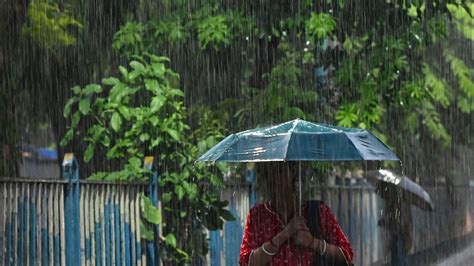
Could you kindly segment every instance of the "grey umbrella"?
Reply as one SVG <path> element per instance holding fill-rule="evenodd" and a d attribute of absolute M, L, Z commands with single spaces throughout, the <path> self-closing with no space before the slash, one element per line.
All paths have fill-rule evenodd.
<path fill-rule="evenodd" d="M 405 199 L 410 203 L 424 210 L 434 211 L 434 205 L 428 193 L 418 184 L 407 177 L 402 175 L 395 175 L 392 171 L 386 170 L 381 169 L 381 170 L 368 171 L 366 175 L 369 181 L 373 183 L 379 183 L 384 186 L 392 186 L 402 193 L 404 193 Z"/>

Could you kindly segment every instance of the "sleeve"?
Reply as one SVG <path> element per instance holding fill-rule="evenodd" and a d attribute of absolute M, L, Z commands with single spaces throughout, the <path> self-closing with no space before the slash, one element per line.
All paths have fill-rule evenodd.
<path fill-rule="evenodd" d="M 249 265 L 249 259 L 251 254 L 258 246 L 256 242 L 255 235 L 254 236 L 255 229 L 254 225 L 255 213 L 254 208 L 252 208 L 247 217 L 242 240 L 240 251 L 239 262 L 240 265 Z"/>
<path fill-rule="evenodd" d="M 345 258 L 347 263 L 348 264 L 352 263 L 353 255 L 353 251 L 350 243 L 346 236 L 340 227 L 334 215 L 329 207 L 325 204 L 321 204 L 320 209 L 320 222 L 321 228 L 323 228 L 322 232 L 321 232 L 325 239 L 329 243 L 338 246 Z"/>

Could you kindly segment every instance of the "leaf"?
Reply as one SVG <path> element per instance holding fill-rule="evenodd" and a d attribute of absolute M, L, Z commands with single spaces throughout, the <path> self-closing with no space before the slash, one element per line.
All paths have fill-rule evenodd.
<path fill-rule="evenodd" d="M 157 80 L 153 79 L 145 79 L 145 88 L 150 91 L 156 94 L 159 90 L 159 84 Z"/>
<path fill-rule="evenodd" d="M 98 93 L 102 92 L 102 89 L 100 85 L 94 84 L 89 84 L 83 89 L 83 93 L 86 95 L 89 95 L 93 93 Z"/>
<path fill-rule="evenodd" d="M 112 115 L 110 123 L 113 130 L 117 132 L 120 130 L 122 123 L 122 119 L 118 112 L 116 112 Z"/>
<path fill-rule="evenodd" d="M 84 98 L 79 101 L 79 110 L 83 115 L 87 115 L 90 111 L 91 110 L 90 105 L 90 98 Z"/>
<path fill-rule="evenodd" d="M 145 196 L 142 196 L 143 208 L 144 212 L 143 214 L 145 219 L 149 222 L 157 225 L 162 223 L 162 217 L 159 211 L 153 204 L 150 198 Z"/>
<path fill-rule="evenodd" d="M 139 138 L 141 142 L 144 142 L 150 139 L 150 137 L 148 133 L 142 133 Z"/>
<path fill-rule="evenodd" d="M 141 74 L 143 74 L 145 71 L 145 66 L 141 63 L 137 61 L 131 61 L 130 64 L 131 67 L 135 70 Z"/>
<path fill-rule="evenodd" d="M 75 97 L 71 97 L 67 102 L 64 108 L 64 110 L 63 114 L 64 118 L 67 118 L 69 115 L 71 110 L 72 104 L 76 102 L 77 100 L 77 98 Z"/>
<path fill-rule="evenodd" d="M 328 36 L 336 27 L 336 22 L 334 18 L 330 14 L 324 13 L 312 13 L 310 19 L 306 23 L 306 31 L 308 35 L 314 40 L 322 39 Z"/>
<path fill-rule="evenodd" d="M 72 88 L 70 89 L 74 92 L 73 93 L 77 95 L 81 93 L 81 87 L 77 86 L 75 86 Z"/>
<path fill-rule="evenodd" d="M 185 192 L 184 188 L 180 185 L 176 185 L 175 188 L 175 192 L 178 198 L 178 200 L 182 200 L 184 196 Z"/>
<path fill-rule="evenodd" d="M 179 132 L 173 129 L 167 128 L 163 130 L 166 131 L 174 140 L 179 141 L 180 139 L 180 134 L 178 133 Z"/>
<path fill-rule="evenodd" d="M 182 183 L 184 189 L 185 189 L 187 196 L 190 200 L 194 200 L 196 197 L 198 192 L 198 188 L 196 184 L 185 182 Z"/>
<path fill-rule="evenodd" d="M 155 113 L 160 110 L 163 105 L 164 105 L 166 100 L 165 96 L 161 95 L 160 95 L 153 97 L 150 106 L 150 111 L 154 113 Z"/>
<path fill-rule="evenodd" d="M 165 243 L 173 247 L 176 247 L 177 243 L 176 236 L 175 238 L 174 234 L 170 233 L 165 237 Z"/>
<path fill-rule="evenodd" d="M 121 82 L 118 79 L 114 77 L 108 77 L 110 78 L 106 78 L 102 79 L 102 82 L 103 84 L 113 86 Z"/>
<path fill-rule="evenodd" d="M 70 128 L 66 133 L 60 142 L 60 145 L 61 147 L 65 147 L 72 139 L 74 134 L 74 132 L 73 128 Z"/>
<path fill-rule="evenodd" d="M 425 85 L 427 88 L 430 95 L 435 101 L 439 102 L 442 106 L 446 108 L 450 106 L 451 102 L 451 97 L 450 90 L 451 90 L 447 84 L 435 74 L 427 64 L 424 64 L 422 70 L 425 76 Z"/>
<path fill-rule="evenodd" d="M 163 202 L 167 203 L 167 202 L 171 201 L 172 197 L 172 194 L 169 192 L 164 193 L 162 194 L 162 198 Z"/>
<path fill-rule="evenodd" d="M 338 124 L 339 126 L 348 127 L 352 127 L 354 122 L 356 122 L 358 118 L 356 111 L 356 105 L 354 104 L 349 104 L 341 107 L 339 111 L 336 114 L 336 120 L 339 120 Z"/>
<path fill-rule="evenodd" d="M 153 230 L 147 228 L 147 227 L 141 220 L 140 222 L 140 230 L 141 238 L 150 241 L 154 240 L 154 234 Z"/>
<path fill-rule="evenodd" d="M 122 75 L 125 80 L 128 80 L 128 71 L 125 67 L 121 66 L 119 66 L 119 71 Z"/>
<path fill-rule="evenodd" d="M 84 154 L 84 162 L 89 162 L 92 158 L 94 154 L 94 147 L 92 143 L 90 143 L 87 148 Z"/>
<path fill-rule="evenodd" d="M 184 97 L 184 94 L 182 90 L 178 89 L 172 89 L 170 92 L 171 95 L 176 96 Z"/>
<path fill-rule="evenodd" d="M 104 180 L 107 176 L 110 173 L 102 172 L 98 172 L 96 173 L 95 173 L 91 175 L 86 179 L 90 180 Z"/>
<path fill-rule="evenodd" d="M 153 63 L 151 66 L 154 75 L 160 77 L 164 75 L 165 71 L 165 65 L 162 63 Z"/>
<path fill-rule="evenodd" d="M 71 123 L 71 127 L 74 128 L 77 126 L 80 121 L 80 113 L 76 111 L 72 117 Z"/>

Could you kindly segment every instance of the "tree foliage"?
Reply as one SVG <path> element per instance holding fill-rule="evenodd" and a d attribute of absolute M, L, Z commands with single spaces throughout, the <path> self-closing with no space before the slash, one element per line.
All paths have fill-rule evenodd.
<path fill-rule="evenodd" d="M 169 59 L 148 54 L 144 56 L 134 56 L 128 67 L 119 66 L 120 77 L 111 77 L 102 79 L 102 85 L 90 84 L 82 88 L 78 86 L 72 88 L 74 95 L 68 101 L 64 109 L 64 116 L 69 119 L 69 128 L 61 142 L 64 147 L 74 138 L 80 138 L 87 146 L 83 158 L 84 162 L 89 163 L 94 157 L 96 152 L 105 152 L 106 160 L 110 162 L 117 160 L 121 162 L 118 168 L 94 173 L 88 179 L 127 182 L 137 180 L 147 180 L 151 173 L 142 167 L 144 156 L 150 154 L 157 155 L 157 170 L 160 175 L 159 183 L 162 188 L 162 204 L 164 219 L 147 197 L 142 197 L 143 216 L 148 223 L 160 224 L 164 221 L 166 252 L 164 259 L 180 263 L 187 261 L 191 257 L 200 257 L 206 254 L 207 244 L 203 229 L 216 230 L 222 228 L 224 220 L 233 220 L 233 216 L 224 208 L 228 204 L 219 200 L 218 188 L 223 184 L 217 176 L 202 165 L 195 166 L 194 162 L 201 151 L 206 150 L 216 143 L 222 136 L 218 127 L 214 131 L 211 126 L 196 132 L 201 135 L 204 142 L 199 142 L 199 146 L 194 145 L 186 119 L 187 114 L 183 102 L 183 92 L 178 87 L 179 76 L 167 67 Z M 146 228 L 146 223 L 142 225 L 144 239 L 151 239 L 153 232 Z M 81 120 L 90 119 L 86 126 L 80 127 Z M 193 240 L 193 245 L 183 245 Z"/>

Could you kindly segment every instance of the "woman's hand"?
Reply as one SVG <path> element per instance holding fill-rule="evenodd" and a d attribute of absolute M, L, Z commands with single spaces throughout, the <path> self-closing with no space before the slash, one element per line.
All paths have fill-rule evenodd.
<path fill-rule="evenodd" d="M 312 248 L 311 246 L 315 241 L 314 237 L 313 236 L 309 231 L 299 230 L 292 238 L 293 242 L 296 244 L 305 248 Z"/>
<path fill-rule="evenodd" d="M 310 232 L 305 222 L 305 218 L 302 216 L 294 216 L 287 225 L 284 230 L 285 230 L 286 234 L 290 237 L 294 236 L 298 231 L 303 230 Z"/>
<path fill-rule="evenodd" d="M 309 247 L 313 242 L 313 237 L 309 229 L 306 224 L 306 220 L 304 217 L 300 216 L 297 216 L 293 217 L 285 228 L 286 233 L 287 233 L 294 243 L 300 246 L 305 247 Z"/>

